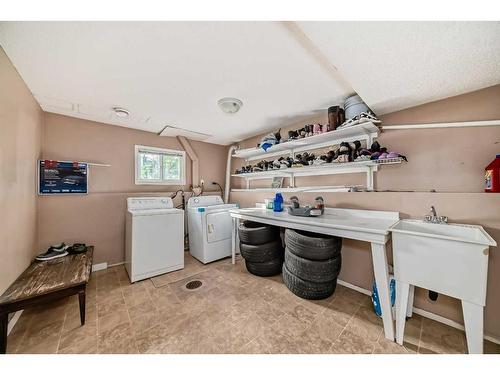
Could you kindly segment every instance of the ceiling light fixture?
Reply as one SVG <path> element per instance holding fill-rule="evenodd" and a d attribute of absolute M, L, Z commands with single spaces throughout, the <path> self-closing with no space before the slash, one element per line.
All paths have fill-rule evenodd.
<path fill-rule="evenodd" d="M 229 114 L 234 114 L 239 111 L 243 104 L 241 100 L 240 100 L 236 98 L 226 97 L 218 100 L 217 104 L 224 113 Z"/>
<path fill-rule="evenodd" d="M 129 117 L 130 113 L 129 111 L 123 108 L 117 107 L 113 107 L 113 111 L 116 116 L 120 118 L 127 118 Z"/>

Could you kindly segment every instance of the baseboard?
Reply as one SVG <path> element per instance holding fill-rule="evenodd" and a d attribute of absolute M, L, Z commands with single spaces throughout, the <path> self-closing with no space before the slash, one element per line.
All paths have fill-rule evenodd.
<path fill-rule="evenodd" d="M 94 272 L 107 269 L 108 267 L 107 263 L 105 261 L 104 263 L 94 264 L 92 266 L 92 272 Z"/>
<path fill-rule="evenodd" d="M 357 286 L 355 285 L 339 279 L 337 279 L 337 283 L 350 289 L 352 289 L 356 291 L 366 295 L 371 296 L 372 292 L 368 290 Z"/>
<path fill-rule="evenodd" d="M 415 313 L 424 317 L 441 323 L 463 331 L 465 330 L 464 325 L 449 319 L 428 311 L 419 308 L 413 307 L 412 311 Z M 338 279 L 337 282 L 338 284 L 354 290 L 359 292 L 363 294 L 371 296 L 371 291 L 369 290 L 352 284 Z M 486 340 L 500 345 L 500 339 L 498 338 L 487 335 L 484 335 L 484 339 Z"/>
<path fill-rule="evenodd" d="M 125 264 L 125 261 L 120 262 L 111 264 L 110 264 L 107 266 L 108 268 L 116 266 L 123 265 Z"/>
<path fill-rule="evenodd" d="M 24 310 L 18 310 L 20 311 L 16 311 L 10 320 L 9 319 L 7 331 L 7 335 L 9 335 L 13 329 L 15 325 L 18 321 L 20 317 Z"/>

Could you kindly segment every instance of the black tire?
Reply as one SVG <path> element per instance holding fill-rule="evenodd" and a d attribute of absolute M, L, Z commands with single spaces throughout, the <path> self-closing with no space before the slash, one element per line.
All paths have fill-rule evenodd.
<path fill-rule="evenodd" d="M 292 274 L 287 268 L 285 264 L 283 264 L 283 279 L 284 283 L 291 292 L 300 297 L 305 299 L 314 300 L 324 299 L 327 298 L 333 294 L 336 288 L 337 283 L 336 279 L 332 281 L 323 283 L 315 283 L 308 281 L 302 279 Z"/>
<path fill-rule="evenodd" d="M 238 230 L 239 237 L 241 243 L 252 245 L 258 245 L 266 243 L 273 241 L 279 237 L 279 228 L 274 226 L 270 226 L 265 224 L 248 221 L 240 224 Z"/>
<path fill-rule="evenodd" d="M 305 281 L 315 282 L 319 283 L 332 281 L 337 278 L 341 268 L 341 256 L 340 254 L 335 257 L 328 260 L 320 261 L 315 261 L 299 257 L 285 249 L 285 263 L 287 268 L 291 273 Z"/>
<path fill-rule="evenodd" d="M 279 258 L 283 259 L 284 251 L 282 246 L 281 239 L 278 238 L 277 240 L 263 244 L 257 245 L 252 245 L 241 243 L 240 246 L 241 256 L 246 260 L 253 263 L 261 263 L 273 260 L 274 259 Z"/>
<path fill-rule="evenodd" d="M 281 258 L 276 258 L 266 262 L 257 263 L 246 261 L 245 262 L 246 267 L 249 272 L 257 276 L 261 276 L 265 277 L 279 275 L 282 269 L 283 259 Z"/>
<path fill-rule="evenodd" d="M 343 238 L 302 231 L 297 231 L 290 229 L 286 229 L 285 234 L 285 241 L 286 247 L 291 252 L 299 257 L 311 260 L 325 260 L 334 258 L 341 253 L 342 239 Z"/>

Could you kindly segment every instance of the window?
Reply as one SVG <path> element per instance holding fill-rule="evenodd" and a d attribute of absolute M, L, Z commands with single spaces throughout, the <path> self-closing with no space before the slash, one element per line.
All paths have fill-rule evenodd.
<path fill-rule="evenodd" d="M 185 185 L 185 151 L 164 149 L 160 148 L 137 145 L 135 147 L 135 184 Z"/>

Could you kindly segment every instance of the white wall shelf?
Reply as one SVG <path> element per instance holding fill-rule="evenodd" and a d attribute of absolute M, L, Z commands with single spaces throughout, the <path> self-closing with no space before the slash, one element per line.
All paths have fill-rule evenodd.
<path fill-rule="evenodd" d="M 231 192 L 252 192 L 254 193 L 265 192 L 278 193 L 276 192 L 288 193 L 311 192 L 349 192 L 353 188 L 361 187 L 361 185 L 355 185 L 351 186 L 323 186 L 303 187 L 299 187 L 291 188 L 293 187 L 277 188 L 260 188 L 238 189 L 232 189 Z"/>
<path fill-rule="evenodd" d="M 380 130 L 378 126 L 371 122 L 364 123 L 304 138 L 285 142 L 272 146 L 266 152 L 261 148 L 256 147 L 238 150 L 234 152 L 233 157 L 245 159 L 249 161 L 274 157 L 326 147 L 344 142 L 351 142 L 356 140 L 363 141 L 367 141 L 368 147 L 379 134 Z"/>
<path fill-rule="evenodd" d="M 246 190 L 250 190 L 250 180 L 267 179 L 277 177 L 290 178 L 290 187 L 295 189 L 295 177 L 327 175 L 354 173 L 366 173 L 366 187 L 369 191 L 374 189 L 374 174 L 380 165 L 389 165 L 400 164 L 404 161 L 400 158 L 386 159 L 382 161 L 375 161 L 369 160 L 365 161 L 342 163 L 330 163 L 317 166 L 305 166 L 301 167 L 267 171 L 235 174 L 231 177 L 242 178 L 246 180 Z"/>

